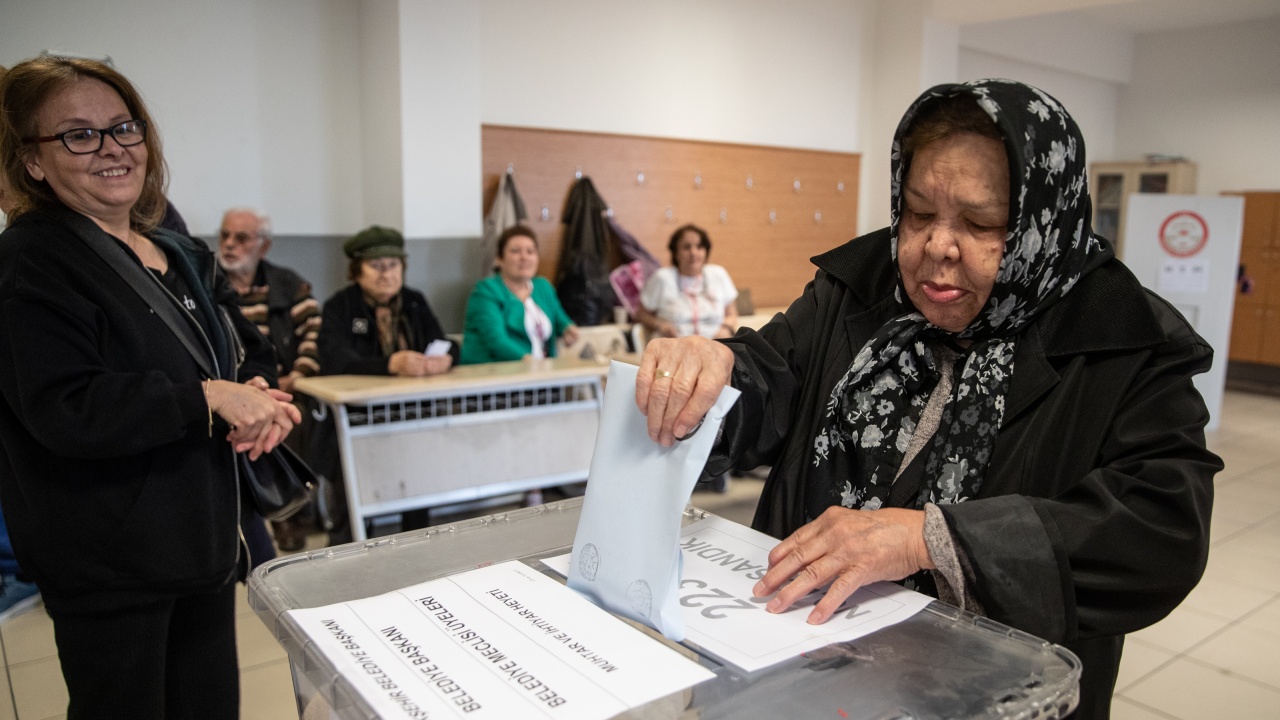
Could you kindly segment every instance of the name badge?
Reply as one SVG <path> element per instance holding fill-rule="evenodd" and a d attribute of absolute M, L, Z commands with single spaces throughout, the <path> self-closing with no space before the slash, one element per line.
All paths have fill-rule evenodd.
<path fill-rule="evenodd" d="M 369 333 L 369 323 L 367 318 L 354 318 L 352 324 L 352 330 L 353 334 L 362 335 Z"/>

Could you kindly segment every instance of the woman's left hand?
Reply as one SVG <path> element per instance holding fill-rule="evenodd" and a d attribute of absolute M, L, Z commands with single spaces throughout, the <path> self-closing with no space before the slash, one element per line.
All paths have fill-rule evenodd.
<path fill-rule="evenodd" d="M 572 324 L 564 329 L 561 337 L 563 345 L 566 347 L 570 346 L 577 342 L 580 333 L 578 327 Z"/>
<path fill-rule="evenodd" d="M 753 589 L 754 596 L 761 597 L 778 592 L 765 608 L 770 612 L 783 612 L 798 600 L 829 583 L 830 587 L 806 619 L 811 624 L 820 624 L 826 621 L 854 591 L 874 581 L 902 579 L 920 570 L 934 568 L 923 535 L 924 511 L 892 508 L 869 511 L 833 507 L 827 509 L 819 518 L 803 526 L 773 549 L 769 555 L 769 570 Z"/>

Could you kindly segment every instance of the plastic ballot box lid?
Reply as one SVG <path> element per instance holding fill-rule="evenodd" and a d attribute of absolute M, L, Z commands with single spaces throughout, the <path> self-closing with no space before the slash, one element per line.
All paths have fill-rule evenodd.
<path fill-rule="evenodd" d="M 714 672 L 716 677 L 676 695 L 618 716 L 624 718 L 732 718 L 827 717 L 858 720 L 885 720 L 939 718 L 1062 718 L 1077 705 L 1081 663 L 1070 651 L 1022 632 L 935 601 L 910 619 L 850 642 L 837 643 L 749 674 L 666 640 L 658 634 L 636 625 L 656 642 L 667 643 Z M 286 612 L 361 599 L 498 562 L 516 559 L 558 580 L 562 579 L 537 560 L 567 553 L 572 546 L 582 500 L 573 499 L 280 558 L 264 564 L 253 573 L 248 584 L 249 603 L 288 653 L 301 717 L 370 720 L 379 716 Z M 685 525 L 710 516 L 692 506 L 684 512 Z"/>

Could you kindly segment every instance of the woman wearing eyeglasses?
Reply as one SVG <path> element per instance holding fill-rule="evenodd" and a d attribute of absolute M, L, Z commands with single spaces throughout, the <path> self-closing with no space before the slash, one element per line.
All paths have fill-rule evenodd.
<path fill-rule="evenodd" d="M 17 64 L 0 81 L 0 158 L 12 198 L 11 223 L 0 238 L 0 380 L 0 499 L 20 565 L 37 583 L 52 622 L 69 697 L 68 718 L 235 718 L 238 714 L 238 680 L 234 628 L 234 581 L 249 559 L 237 526 L 245 509 L 234 473 L 234 452 L 248 452 L 254 458 L 273 449 L 300 418 L 285 394 L 267 387 L 276 377 L 270 349 L 241 315 L 209 249 L 188 237 L 157 228 L 165 209 L 165 168 L 158 136 L 138 93 L 118 71 L 95 61 L 40 57 Z"/>

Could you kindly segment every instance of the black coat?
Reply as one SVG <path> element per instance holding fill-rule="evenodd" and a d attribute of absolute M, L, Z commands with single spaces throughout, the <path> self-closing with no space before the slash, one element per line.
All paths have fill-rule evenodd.
<path fill-rule="evenodd" d="M 318 342 L 322 375 L 352 374 L 363 375 L 388 375 L 388 357 L 383 355 L 379 340 L 374 308 L 365 301 L 363 292 L 358 284 L 353 283 L 330 297 L 323 306 L 321 327 Z M 429 343 L 438 339 L 448 339 L 423 294 L 407 287 L 401 290 L 402 312 L 408 323 L 410 348 L 422 353 Z M 459 359 L 458 343 L 453 343 L 450 350 L 455 366 Z"/>
<path fill-rule="evenodd" d="M 217 422 L 210 437 L 207 406 L 201 382 L 206 376 L 190 353 L 134 290 L 76 235 L 97 232 L 105 243 L 117 242 L 86 218 L 64 209 L 25 213 L 0 236 L 0 343 L 0 497 L 19 564 L 35 579 L 50 607 L 105 609 L 144 597 L 215 589 L 233 577 L 241 554 L 238 527 L 240 500 L 225 423 Z M 184 276 L 204 307 L 196 312 L 214 313 L 211 297 L 226 307 L 247 347 L 240 377 L 275 377 L 274 357 L 266 340 L 239 314 L 233 291 L 221 276 L 209 248 L 189 238 L 170 234 L 152 239 L 171 250 L 170 261 Z M 224 379 L 237 379 L 228 338 L 211 337 Z"/>
<path fill-rule="evenodd" d="M 1152 624 L 1168 614 L 1199 581 L 1207 558 L 1213 476 L 1223 465 L 1204 445 L 1208 411 L 1190 379 L 1209 368 L 1213 351 L 1164 300 L 1144 290 L 1121 262 L 1112 260 L 1082 278 L 1077 287 L 1025 330 L 1018 344 L 1003 423 L 977 499 L 941 508 L 960 548 L 974 566 L 976 594 L 991 618 L 1072 649 L 1084 661 L 1080 717 L 1107 717 L 1124 634 Z M 708 464 L 708 473 L 772 464 L 753 526 L 782 539 L 810 520 L 804 514 L 806 485 L 832 465 L 813 467 L 813 443 L 829 394 L 865 341 L 893 315 L 895 279 L 885 229 L 855 240 L 814 259 L 820 270 L 801 298 L 757 333 L 747 331 L 727 342 L 737 356 L 732 384 L 744 393 L 727 418 L 722 443 Z"/>

